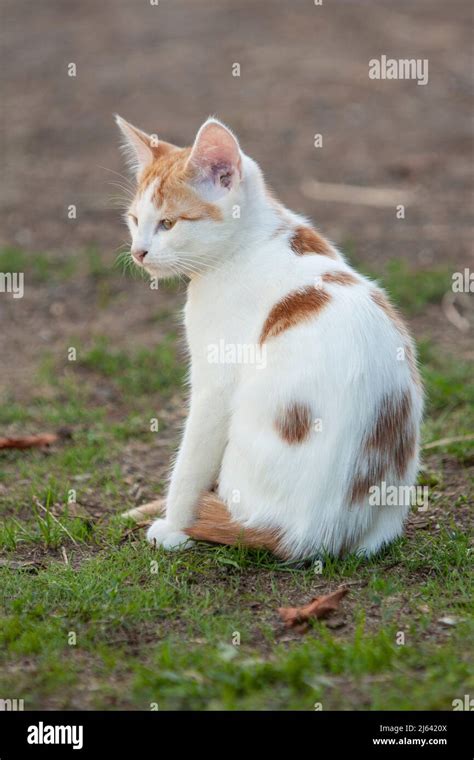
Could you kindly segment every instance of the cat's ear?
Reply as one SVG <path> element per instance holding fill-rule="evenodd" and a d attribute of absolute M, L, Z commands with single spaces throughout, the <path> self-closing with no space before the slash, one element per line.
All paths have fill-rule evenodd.
<path fill-rule="evenodd" d="M 153 162 L 155 156 L 154 151 L 154 143 L 158 144 L 158 140 L 156 136 L 151 136 L 129 123 L 116 113 L 115 120 L 125 139 L 123 145 L 124 151 L 129 164 L 131 168 L 135 173 L 139 173 Z"/>
<path fill-rule="evenodd" d="M 217 200 L 239 184 L 242 176 L 242 160 L 239 144 L 231 131 L 216 119 L 210 117 L 201 127 L 197 134 L 188 163 L 193 183 L 197 190 L 209 200 Z"/>

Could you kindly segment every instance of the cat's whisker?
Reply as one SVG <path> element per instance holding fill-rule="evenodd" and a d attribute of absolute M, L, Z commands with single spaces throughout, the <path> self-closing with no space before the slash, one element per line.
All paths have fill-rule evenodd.
<path fill-rule="evenodd" d="M 107 202 L 110 204 L 116 204 L 114 205 L 120 204 L 125 207 L 125 204 L 127 204 L 127 208 L 129 208 L 129 201 L 123 195 L 115 194 L 111 194 L 107 196 Z"/>
<path fill-rule="evenodd" d="M 132 192 L 135 192 L 135 188 L 134 184 L 130 179 L 130 178 L 114 170 L 99 165 L 99 169 L 100 168 L 113 174 L 117 176 L 126 183 L 126 184 Z"/>
<path fill-rule="evenodd" d="M 199 268 L 203 267 L 207 269 L 212 269 L 216 270 L 220 267 L 217 266 L 215 267 L 211 266 L 215 263 L 216 265 L 219 261 L 218 256 L 214 259 L 210 257 L 209 259 L 205 259 L 194 257 L 187 257 L 186 254 L 180 254 L 178 259 L 179 263 L 188 264 L 199 267 Z"/>
<path fill-rule="evenodd" d="M 126 246 L 126 247 L 130 248 L 130 240 L 127 238 L 123 238 L 115 250 L 116 250 L 122 246 Z"/>
<path fill-rule="evenodd" d="M 122 274 L 134 274 L 135 270 L 139 269 L 134 263 L 132 258 L 130 254 L 130 250 L 125 250 L 119 251 L 116 257 L 115 262 L 115 266 L 122 269 Z"/>
<path fill-rule="evenodd" d="M 130 201 L 122 196 L 109 196 L 108 201 L 109 204 L 113 204 L 120 207 L 127 212 L 130 207 Z"/>
<path fill-rule="evenodd" d="M 202 274 L 207 271 L 218 271 L 220 267 L 218 266 L 213 266 L 209 261 L 200 259 L 193 258 L 191 261 L 191 266 L 196 267 L 192 270 L 194 274 Z M 184 270 L 189 264 L 189 260 L 185 256 L 181 255 L 179 259 L 179 264 Z M 242 287 L 246 292 L 250 294 L 252 290 L 246 284 L 242 283 Z M 216 262 L 220 262 L 220 257 L 218 256 L 213 260 Z"/>
<path fill-rule="evenodd" d="M 118 189 L 120 189 L 122 194 L 120 195 L 118 194 L 110 196 L 110 197 L 119 199 L 122 203 L 126 203 L 128 208 L 130 206 L 133 200 L 133 196 L 127 194 L 127 192 L 121 188 Z M 111 184 L 116 184 L 114 183 L 108 183 Z"/>
<path fill-rule="evenodd" d="M 129 188 L 118 182 L 114 181 L 108 181 L 106 184 L 117 187 L 127 194 L 131 197 L 133 198 L 134 196 L 134 192 Z"/>
<path fill-rule="evenodd" d="M 113 207 L 115 209 L 121 210 L 125 212 L 126 211 L 127 211 L 129 207 L 129 203 L 124 201 L 123 199 L 117 197 L 113 197 L 108 199 L 108 203 L 109 207 Z"/>
<path fill-rule="evenodd" d="M 181 271 L 188 272 L 192 274 L 201 274 L 203 270 L 195 267 L 182 261 L 179 262 L 179 267 Z"/>

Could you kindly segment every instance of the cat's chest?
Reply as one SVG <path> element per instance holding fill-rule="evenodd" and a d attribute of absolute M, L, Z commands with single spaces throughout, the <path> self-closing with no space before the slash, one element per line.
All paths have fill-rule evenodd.
<path fill-rule="evenodd" d="M 221 341 L 231 343 L 255 340 L 258 333 L 260 324 L 265 317 L 265 309 L 257 295 L 249 294 L 236 287 L 202 289 L 189 293 L 185 308 L 184 319 L 187 339 L 191 350 L 200 348 L 204 345 Z"/>

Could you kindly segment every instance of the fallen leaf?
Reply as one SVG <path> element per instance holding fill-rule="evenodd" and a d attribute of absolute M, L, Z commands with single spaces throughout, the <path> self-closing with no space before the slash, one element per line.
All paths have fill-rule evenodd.
<path fill-rule="evenodd" d="M 56 434 L 51 434 L 48 433 L 44 434 L 27 436 L 16 436 L 0 438 L 0 449 L 12 448 L 15 449 L 24 449 L 32 447 L 37 447 L 48 445 L 58 440 L 59 436 Z"/>
<path fill-rule="evenodd" d="M 295 628 L 300 632 L 304 632 L 308 626 L 308 621 L 312 618 L 320 619 L 324 618 L 332 612 L 337 610 L 343 597 L 348 593 L 348 589 L 343 586 L 330 594 L 316 597 L 307 604 L 301 607 L 287 608 L 279 608 L 278 612 L 286 627 L 291 628 Z"/>

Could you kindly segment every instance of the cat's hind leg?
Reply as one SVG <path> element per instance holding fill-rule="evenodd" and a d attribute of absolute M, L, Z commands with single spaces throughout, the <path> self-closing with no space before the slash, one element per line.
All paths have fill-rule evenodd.
<path fill-rule="evenodd" d="M 409 507 L 381 506 L 374 522 L 371 527 L 359 541 L 355 551 L 359 554 L 368 557 L 376 554 L 402 534 L 404 523 Z"/>

